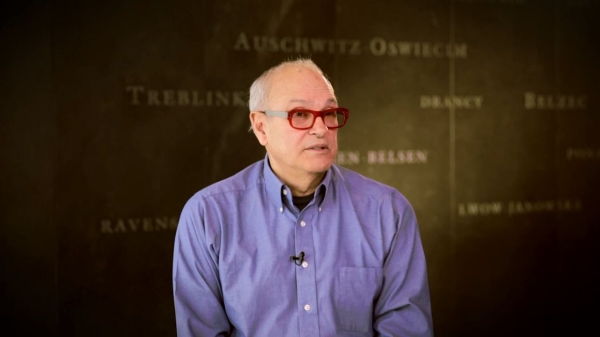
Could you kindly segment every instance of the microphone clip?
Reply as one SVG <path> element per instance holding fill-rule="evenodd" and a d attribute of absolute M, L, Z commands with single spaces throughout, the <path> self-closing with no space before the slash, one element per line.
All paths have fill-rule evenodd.
<path fill-rule="evenodd" d="M 304 261 L 304 258 L 305 254 L 302 250 L 299 255 L 300 256 L 290 256 L 290 260 L 294 261 L 295 264 L 299 266 L 301 266 Z"/>

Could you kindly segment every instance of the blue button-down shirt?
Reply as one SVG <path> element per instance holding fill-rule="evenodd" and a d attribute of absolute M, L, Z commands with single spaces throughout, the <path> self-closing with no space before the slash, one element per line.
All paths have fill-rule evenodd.
<path fill-rule="evenodd" d="M 432 322 L 425 259 L 414 212 L 408 201 L 396 190 L 344 168 L 334 165 L 328 170 L 312 201 L 301 212 L 293 205 L 291 191 L 274 175 L 265 158 L 231 177 L 201 190 L 186 203 L 181 215 L 175 241 L 173 268 L 173 286 L 178 336 L 303 336 L 432 336 Z M 290 256 L 298 256 L 304 251 L 304 261 L 291 261 Z"/>

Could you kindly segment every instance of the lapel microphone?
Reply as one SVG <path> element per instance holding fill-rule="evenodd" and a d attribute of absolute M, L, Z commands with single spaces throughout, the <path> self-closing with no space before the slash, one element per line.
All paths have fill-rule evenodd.
<path fill-rule="evenodd" d="M 295 264 L 299 266 L 303 264 L 302 263 L 304 260 L 305 253 L 302 250 L 299 255 L 300 256 L 290 256 L 290 260 L 294 261 Z"/>

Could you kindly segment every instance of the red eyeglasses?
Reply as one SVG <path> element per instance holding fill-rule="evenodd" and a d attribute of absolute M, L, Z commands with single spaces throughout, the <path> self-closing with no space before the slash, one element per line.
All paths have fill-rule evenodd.
<path fill-rule="evenodd" d="M 343 127 L 347 122 L 349 115 L 349 109 L 339 108 L 332 108 L 319 111 L 315 111 L 299 108 L 288 111 L 273 111 L 269 110 L 260 112 L 264 113 L 269 116 L 281 117 L 282 118 L 287 118 L 292 128 L 300 130 L 306 130 L 312 128 L 315 122 L 317 117 L 321 117 L 325 125 L 329 129 L 335 129 Z"/>

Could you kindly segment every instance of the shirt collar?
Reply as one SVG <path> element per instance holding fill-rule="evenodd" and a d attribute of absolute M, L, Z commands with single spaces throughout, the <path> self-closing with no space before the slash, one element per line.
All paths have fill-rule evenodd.
<path fill-rule="evenodd" d="M 271 201 L 275 204 L 280 212 L 282 212 L 284 205 L 283 199 L 287 198 L 289 206 L 293 204 L 291 191 L 289 187 L 284 184 L 273 172 L 269 164 L 268 153 L 265 157 L 263 167 L 263 174 L 265 182 L 267 195 Z M 323 180 L 316 189 L 315 200 L 320 206 L 324 200 L 330 185 L 334 179 L 332 178 L 333 172 L 332 167 L 327 171 Z"/>

